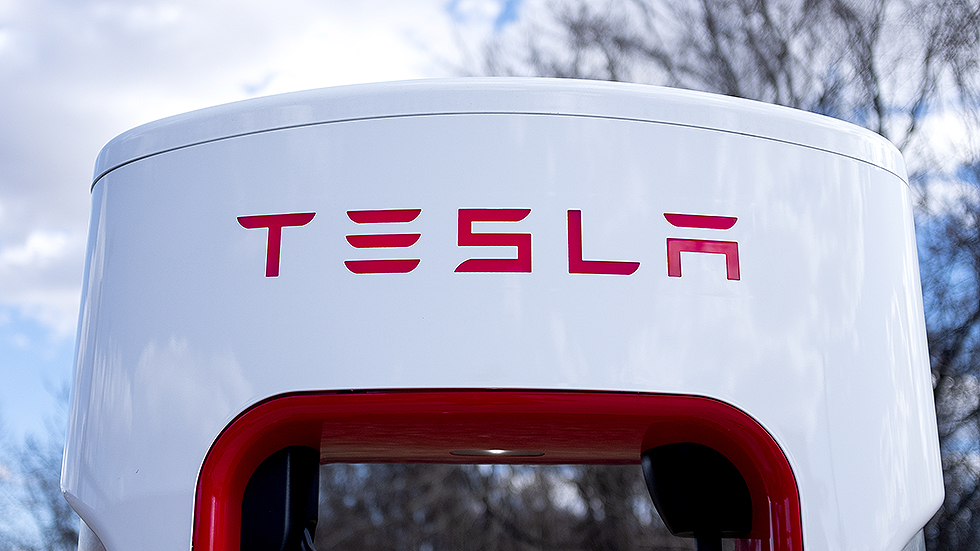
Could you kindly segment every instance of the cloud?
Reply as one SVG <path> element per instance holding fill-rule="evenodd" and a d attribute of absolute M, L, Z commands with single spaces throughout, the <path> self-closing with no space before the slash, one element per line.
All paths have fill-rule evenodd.
<path fill-rule="evenodd" d="M 28 234 L 24 241 L 0 249 L 0 280 L 3 284 L 0 288 L 0 303 L 17 308 L 20 313 L 41 323 L 50 330 L 55 338 L 61 339 L 73 337 L 78 308 L 84 246 L 83 236 L 77 233 L 36 230 Z"/>
<path fill-rule="evenodd" d="M 7 269 L 29 268 L 49 264 L 64 256 L 65 251 L 69 248 L 70 236 L 64 233 L 48 233 L 37 231 L 30 234 L 26 242 L 19 246 L 9 247 L 0 252 L 0 271 Z"/>
<path fill-rule="evenodd" d="M 452 75 L 459 58 L 456 31 L 475 41 L 490 28 L 482 18 L 453 28 L 444 0 L 368 1 L 266 0 L 14 0 L 0 3 L 0 184 L 0 308 L 15 308 L 62 338 L 72 334 L 76 317 L 87 228 L 93 163 L 101 147 L 114 136 L 137 125 L 174 114 L 258 95 L 352 83 Z"/>

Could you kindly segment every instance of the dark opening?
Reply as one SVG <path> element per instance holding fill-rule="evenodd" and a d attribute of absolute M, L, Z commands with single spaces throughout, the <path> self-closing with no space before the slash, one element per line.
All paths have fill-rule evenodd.
<path fill-rule="evenodd" d="M 697 448 L 679 447 L 644 455 L 644 469 L 652 467 L 664 477 L 689 477 L 696 472 L 699 480 L 688 484 L 668 484 L 651 498 L 642 468 L 636 465 L 464 465 L 387 463 L 318 465 L 319 456 L 313 448 L 296 446 L 281 450 L 262 463 L 248 483 L 242 505 L 242 551 L 404 550 L 427 551 L 456 550 L 658 550 L 669 551 L 719 549 L 744 551 L 762 549 L 759 540 L 740 539 L 752 523 L 742 512 L 732 519 L 715 505 L 707 506 L 708 520 L 695 520 L 693 529 L 684 516 L 706 508 L 689 504 L 708 493 L 717 497 L 717 488 L 709 493 L 704 487 L 720 483 L 721 495 L 730 494 L 730 479 L 717 477 L 728 468 L 711 454 Z M 690 499 L 676 496 L 677 489 L 693 492 Z M 668 503 L 655 504 L 666 496 Z"/>
<path fill-rule="evenodd" d="M 678 443 L 656 447 L 641 454 L 643 474 L 654 503 L 666 526 L 674 535 L 696 539 L 699 551 L 721 550 L 721 538 L 744 538 L 750 532 L 752 525 L 752 509 L 750 493 L 742 476 L 734 465 L 722 454 L 706 446 L 693 443 Z"/>
<path fill-rule="evenodd" d="M 303 446 L 291 446 L 278 451 L 261 463 L 249 480 L 242 499 L 241 551 L 313 551 L 317 521 L 319 478 L 319 450 Z"/>

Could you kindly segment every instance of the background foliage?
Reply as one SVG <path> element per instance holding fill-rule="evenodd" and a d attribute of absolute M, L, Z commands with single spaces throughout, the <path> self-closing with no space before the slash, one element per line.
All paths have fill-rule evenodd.
<path fill-rule="evenodd" d="M 486 47 L 480 74 L 542 76 L 641 82 L 707 91 L 799 108 L 856 123 L 887 137 L 905 154 L 914 191 L 921 274 L 946 486 L 946 501 L 925 530 L 929 550 L 975 549 L 980 538 L 980 241 L 980 2 L 965 0 L 699 0 L 680 2 L 665 0 L 568 0 L 548 4 L 527 26 L 501 36 Z"/>

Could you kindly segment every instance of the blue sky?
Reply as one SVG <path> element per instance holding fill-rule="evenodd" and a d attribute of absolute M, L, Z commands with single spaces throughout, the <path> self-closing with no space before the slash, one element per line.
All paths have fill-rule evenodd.
<path fill-rule="evenodd" d="M 488 37 L 517 21 L 526 5 L 520 0 L 325 0 L 205 0 L 0 0 L 0 428 L 0 437 L 17 440 L 29 433 L 41 431 L 57 410 L 56 391 L 70 379 L 89 210 L 89 188 L 93 164 L 101 147 L 116 135 L 139 124 L 186 111 L 256 96 L 352 83 L 453 76 L 464 70 Z"/>
<path fill-rule="evenodd" d="M 0 351 L 0 368 L 3 374 L 3 384 L 0 388 L 0 402 L 3 414 L 0 425 L 15 437 L 28 432 L 38 432 L 44 429 L 46 422 L 54 418 L 60 389 L 68 380 L 73 358 L 74 344 L 73 339 L 54 335 L 50 328 L 29 317 L 24 317 L 15 309 L 7 309 L 2 316 Z"/>

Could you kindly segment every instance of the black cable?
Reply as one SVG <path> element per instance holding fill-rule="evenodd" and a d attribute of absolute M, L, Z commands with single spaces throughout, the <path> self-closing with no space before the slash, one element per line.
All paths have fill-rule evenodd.
<path fill-rule="evenodd" d="M 312 536 L 309 527 L 306 527 L 303 532 L 303 539 L 300 545 L 300 551 L 316 551 L 314 545 Z"/>

